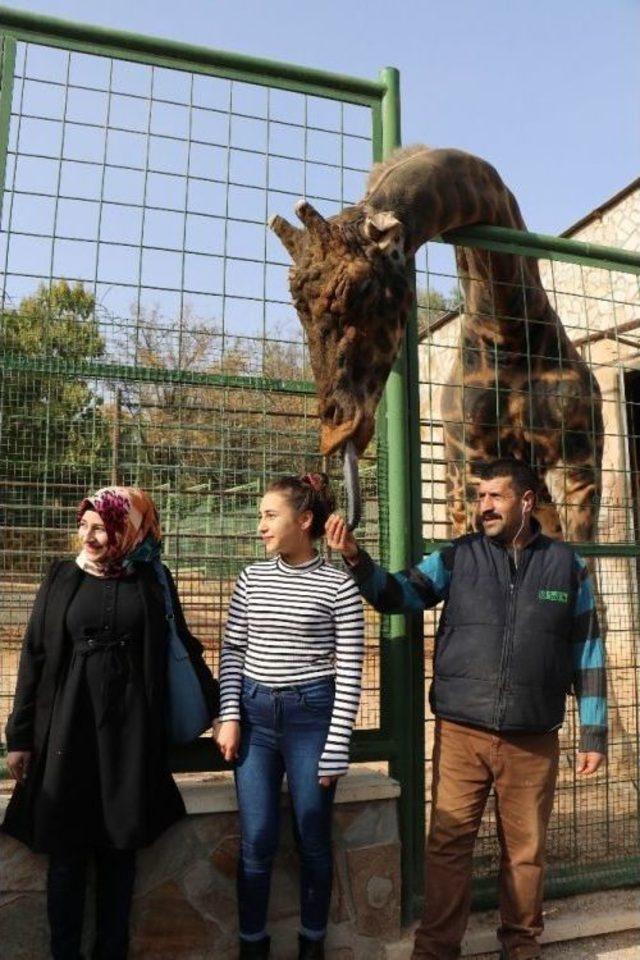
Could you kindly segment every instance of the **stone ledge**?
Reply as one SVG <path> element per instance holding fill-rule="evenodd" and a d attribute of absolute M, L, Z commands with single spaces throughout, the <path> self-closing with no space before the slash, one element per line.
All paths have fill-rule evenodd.
<path fill-rule="evenodd" d="M 189 815 L 234 812 L 238 810 L 232 772 L 223 772 L 188 776 L 177 781 Z M 340 779 L 336 793 L 335 804 L 341 804 L 398 798 L 400 794 L 400 786 L 398 782 L 380 771 L 364 766 L 352 766 L 348 774 Z M 4 817 L 10 794 L 1 793 L 0 798 L 0 820 Z M 287 793 L 286 778 L 283 787 L 283 794 Z"/>
<path fill-rule="evenodd" d="M 237 802 L 232 773 L 210 773 L 178 782 L 188 814 L 224 813 L 237 811 Z M 340 778 L 336 792 L 335 804 L 344 804 L 397 798 L 400 794 L 400 784 L 390 777 L 376 770 L 361 766 L 353 766 L 345 777 Z M 288 794 L 286 778 L 282 790 L 283 794 Z"/>

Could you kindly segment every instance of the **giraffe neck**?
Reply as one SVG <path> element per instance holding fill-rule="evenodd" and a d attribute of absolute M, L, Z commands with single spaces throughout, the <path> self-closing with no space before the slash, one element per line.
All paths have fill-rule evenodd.
<path fill-rule="evenodd" d="M 494 168 L 484 160 L 457 150 L 420 147 L 402 151 L 372 175 L 364 202 L 365 208 L 371 212 L 390 211 L 400 220 L 404 228 L 406 253 L 411 256 L 428 240 L 454 229 L 475 224 L 488 224 L 526 230 L 518 204 Z M 555 317 L 541 283 L 537 262 L 533 259 L 469 248 L 456 248 L 458 269 L 465 296 L 466 335 L 515 345 L 523 343 L 525 337 L 538 332 L 539 326 L 525 331 L 524 319 L 550 321 Z"/>
<path fill-rule="evenodd" d="M 498 254 L 474 248 L 456 248 L 456 257 L 458 272 L 464 295 L 464 337 L 467 342 L 482 342 L 492 348 L 501 347 L 514 353 L 543 355 L 548 349 L 553 351 L 558 348 L 562 338 L 557 316 L 542 285 L 536 260 L 509 254 Z"/>
<path fill-rule="evenodd" d="M 372 211 L 392 211 L 404 225 L 407 253 L 414 254 L 421 245 L 436 236 L 457 228 L 479 223 L 524 228 L 524 223 L 515 200 L 494 168 L 484 160 L 457 150 L 450 149 L 436 150 L 423 147 L 402 151 L 385 164 L 377 175 L 374 169 L 364 201 L 365 207 Z"/>

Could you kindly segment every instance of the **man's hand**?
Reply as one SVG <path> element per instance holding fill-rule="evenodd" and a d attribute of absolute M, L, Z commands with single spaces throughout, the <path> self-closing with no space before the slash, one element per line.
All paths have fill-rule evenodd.
<path fill-rule="evenodd" d="M 578 775 L 583 775 L 588 776 L 595 773 L 606 759 L 606 755 L 595 751 L 577 753 L 576 771 Z"/>
<path fill-rule="evenodd" d="M 240 742 L 240 725 L 239 721 L 233 720 L 221 722 L 214 732 L 214 737 L 218 747 L 225 761 L 231 763 L 237 759 Z"/>
<path fill-rule="evenodd" d="M 19 782 L 24 782 L 27 778 L 31 763 L 32 753 L 29 751 L 10 751 L 7 755 L 7 766 L 12 777 Z"/>
<path fill-rule="evenodd" d="M 341 552 L 346 562 L 353 566 L 357 558 L 359 550 L 357 542 L 352 533 L 348 531 L 345 519 L 337 513 L 332 513 L 326 522 L 325 531 L 327 546 L 331 549 Z"/>

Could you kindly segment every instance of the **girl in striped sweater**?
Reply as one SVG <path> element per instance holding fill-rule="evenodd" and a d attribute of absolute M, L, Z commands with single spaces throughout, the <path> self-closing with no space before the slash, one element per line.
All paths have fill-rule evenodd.
<path fill-rule="evenodd" d="M 226 761 L 234 761 L 241 830 L 238 888 L 241 958 L 268 958 L 270 944 L 266 925 L 271 869 L 278 842 L 279 802 L 282 779 L 286 771 L 301 865 L 300 889 L 301 911 L 299 958 L 323 958 L 332 879 L 331 842 L 331 812 L 337 778 L 347 772 L 350 737 L 359 705 L 363 654 L 363 609 L 357 586 L 347 574 L 331 566 L 316 551 L 313 543 L 323 535 L 325 523 L 334 506 L 325 474 L 286 477 L 271 484 L 260 505 L 259 534 L 271 559 L 249 565 L 240 573 L 230 606 L 221 658 L 221 707 L 217 743 Z"/>

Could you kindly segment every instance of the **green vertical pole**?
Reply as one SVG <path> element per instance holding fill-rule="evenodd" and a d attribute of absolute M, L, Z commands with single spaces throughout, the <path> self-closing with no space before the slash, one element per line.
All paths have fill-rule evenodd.
<path fill-rule="evenodd" d="M 0 37 L 1 47 L 0 92 L 0 219 L 2 214 L 5 184 L 7 153 L 9 144 L 9 136 L 14 80 L 16 49 L 16 41 L 12 36 L 5 34 Z"/>
<path fill-rule="evenodd" d="M 387 637 L 383 641 L 384 682 L 387 688 L 382 700 L 383 722 L 396 744 L 390 767 L 391 774 L 401 783 L 400 822 L 402 845 L 402 923 L 409 923 L 419 912 L 422 904 L 425 824 L 424 815 L 424 678 L 422 617 L 395 615 L 389 618 Z M 392 571 L 404 568 L 417 560 L 421 554 L 420 456 L 417 318 L 414 310 L 409 320 L 404 347 L 390 375 L 385 392 L 386 440 L 388 463 L 388 563 Z M 383 158 L 388 157 L 401 143 L 399 72 L 387 67 L 380 76 L 387 88 L 382 107 L 383 128 L 382 132 Z"/>

